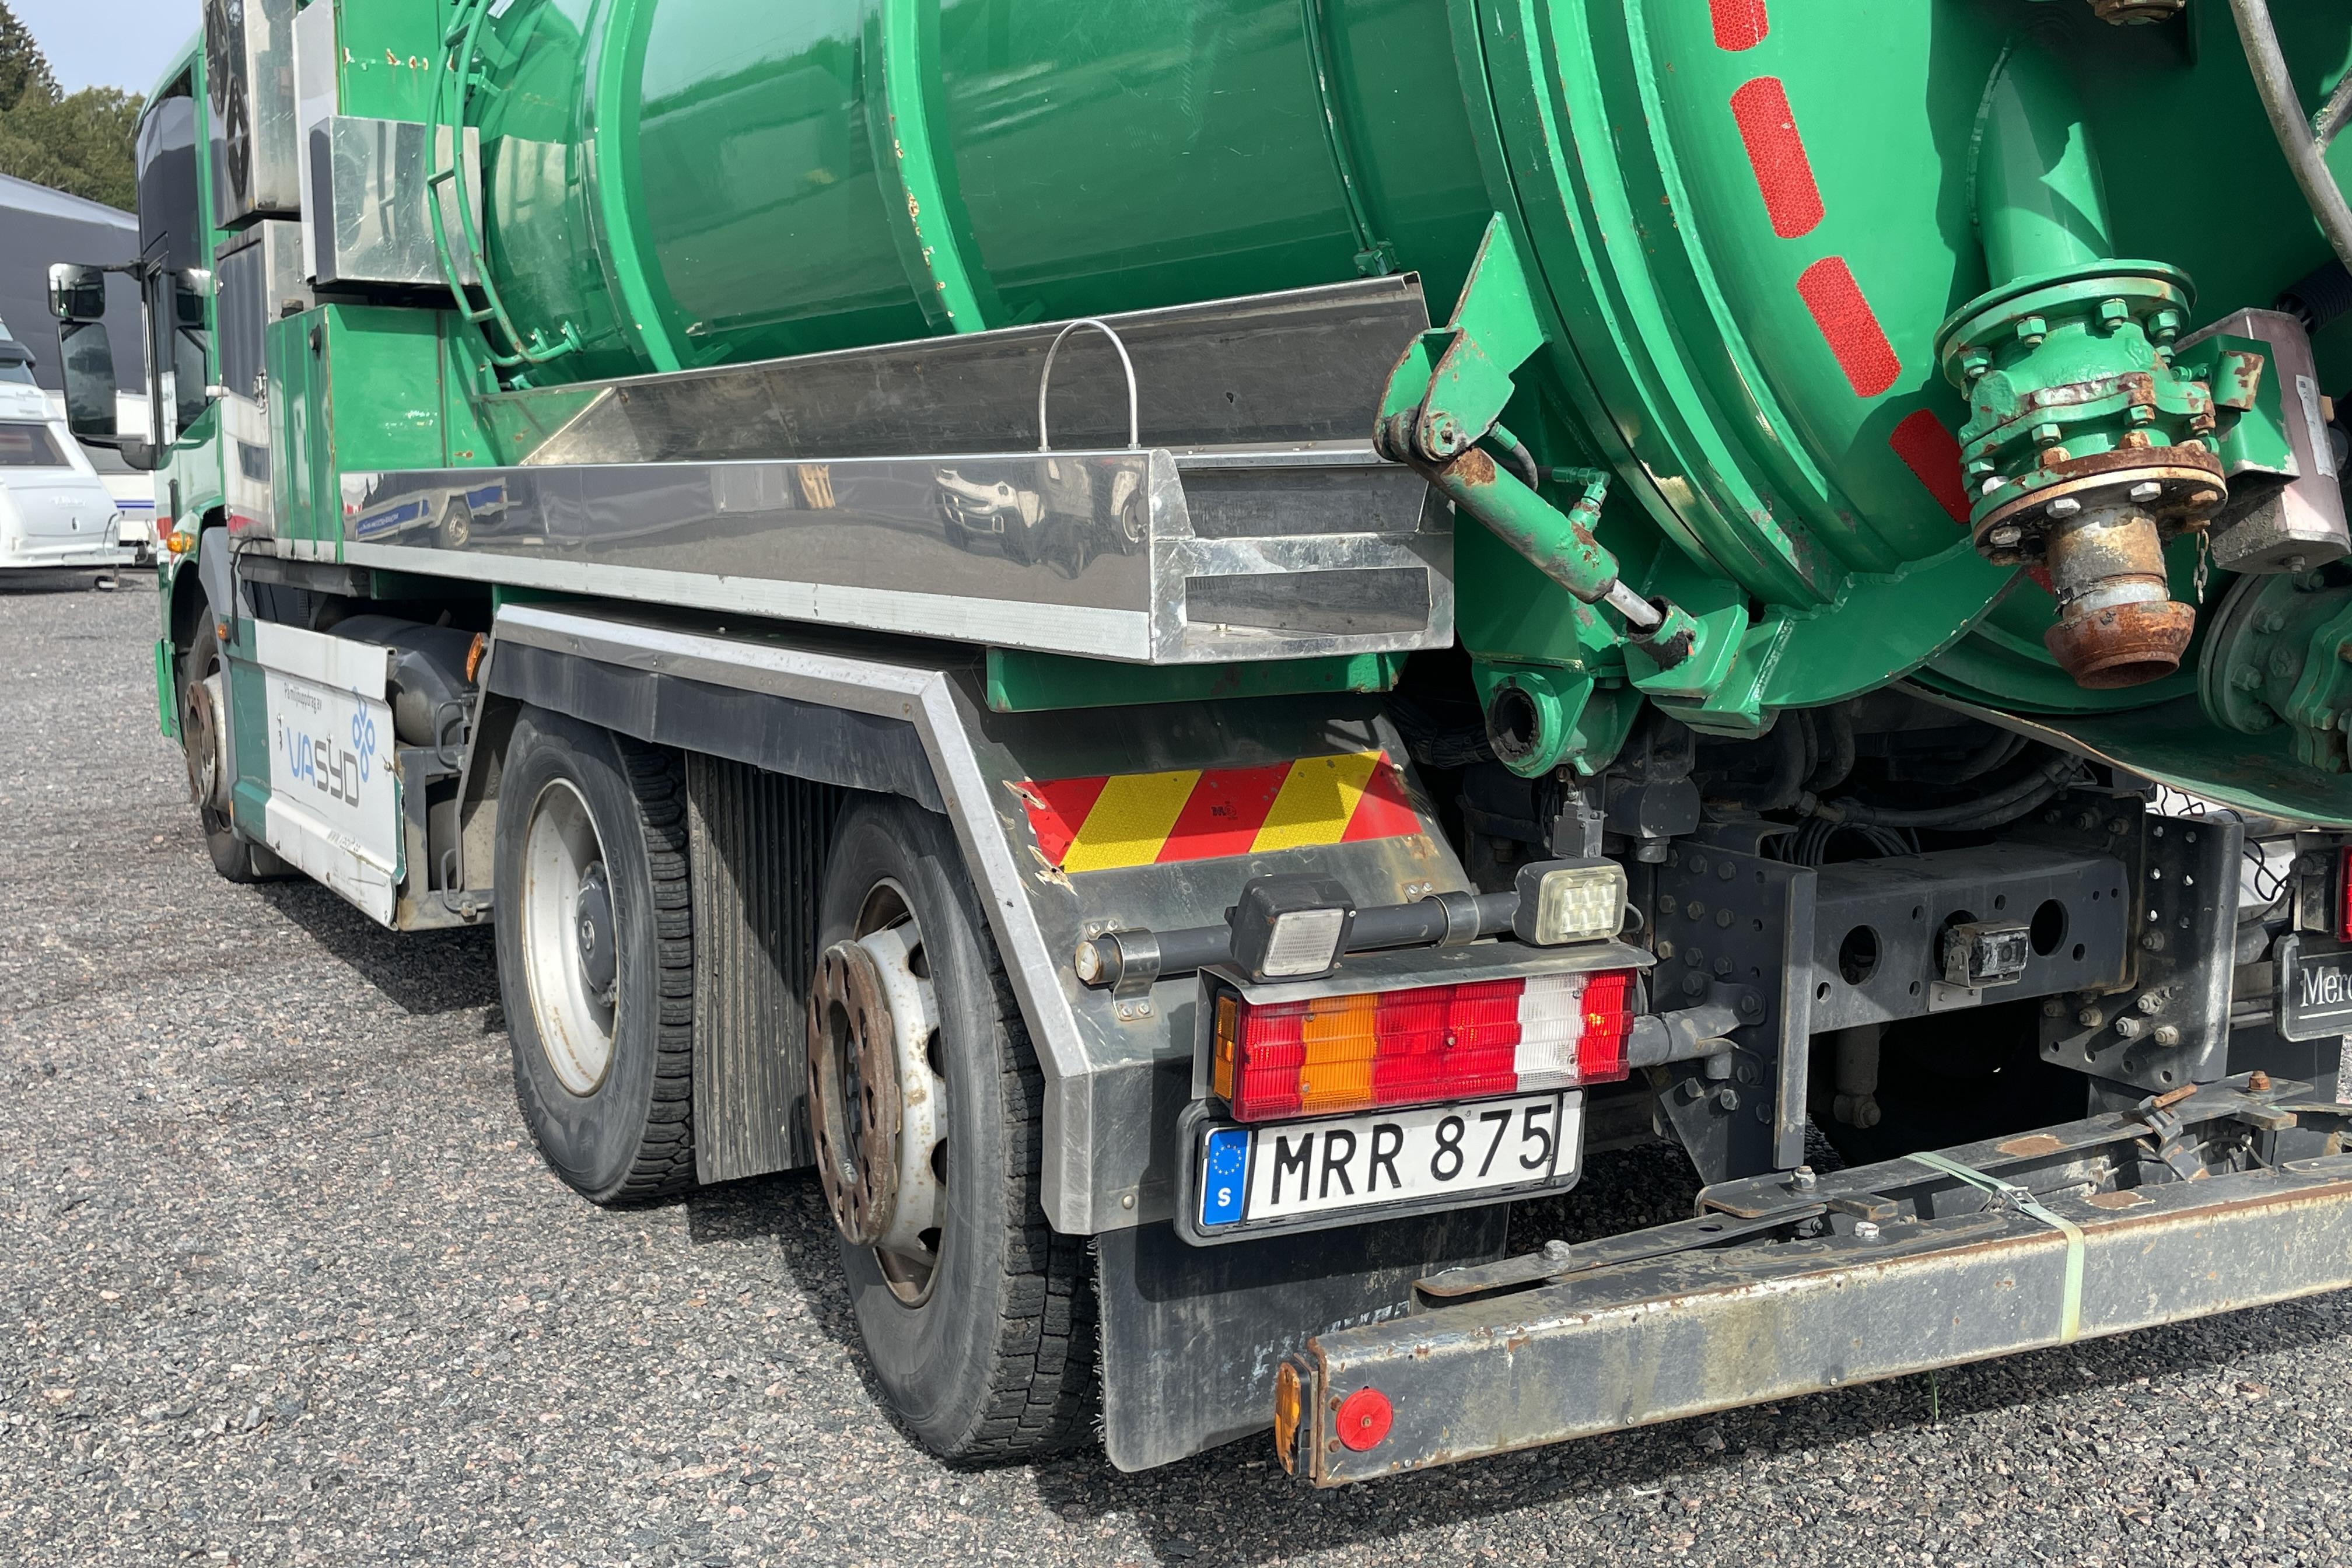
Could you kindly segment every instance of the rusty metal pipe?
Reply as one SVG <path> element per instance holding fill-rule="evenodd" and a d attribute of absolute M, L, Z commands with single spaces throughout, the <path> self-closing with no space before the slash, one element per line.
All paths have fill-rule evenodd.
<path fill-rule="evenodd" d="M 2122 688 L 2160 679 L 2175 671 L 2196 624 L 2191 607 L 2170 601 L 2161 537 L 2154 518 L 2133 505 L 2095 505 L 2053 524 L 2047 537 L 2046 560 L 2060 619 L 2044 635 L 2049 652 L 2078 684 L 2089 689 Z"/>

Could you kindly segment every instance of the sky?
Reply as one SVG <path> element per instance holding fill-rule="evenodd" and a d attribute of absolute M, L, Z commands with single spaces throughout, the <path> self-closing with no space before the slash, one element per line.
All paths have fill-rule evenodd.
<path fill-rule="evenodd" d="M 89 86 L 115 87 L 143 94 L 199 26 L 201 0 L 5 0 L 10 11 L 27 27 L 46 54 L 61 88 L 69 93 Z"/>

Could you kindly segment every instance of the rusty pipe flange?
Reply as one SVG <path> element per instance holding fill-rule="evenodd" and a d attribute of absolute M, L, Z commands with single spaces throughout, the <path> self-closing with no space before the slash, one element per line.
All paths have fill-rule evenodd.
<path fill-rule="evenodd" d="M 2200 442 L 2167 447 L 2126 447 L 2078 458 L 2047 454 L 2042 467 L 2021 482 L 2001 487 L 2014 492 L 1984 515 L 1972 532 L 1976 549 L 1995 565 L 2032 564 L 2044 559 L 2050 529 L 2100 506 L 2126 505 L 2150 518 L 2164 539 L 2203 525 L 2228 500 L 2220 460 Z"/>
<path fill-rule="evenodd" d="M 2168 599 L 2107 605 L 2053 625 L 2044 633 L 2045 647 L 2076 684 L 2086 689 L 2112 689 L 2144 684 L 2168 676 L 2177 669 L 2197 623 L 2191 607 Z"/>
<path fill-rule="evenodd" d="M 809 1117 L 819 1177 L 837 1229 L 854 1246 L 874 1246 L 889 1231 L 897 1205 L 900 1111 L 896 1034 L 884 985 L 872 954 L 856 942 L 839 942 L 820 954 L 810 994 L 808 1038 Z"/>

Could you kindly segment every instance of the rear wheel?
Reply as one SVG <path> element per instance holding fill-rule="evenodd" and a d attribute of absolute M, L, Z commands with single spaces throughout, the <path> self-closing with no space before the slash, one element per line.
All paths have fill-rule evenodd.
<path fill-rule="evenodd" d="M 210 609 L 203 609 L 193 644 L 179 662 L 175 707 L 193 804 L 198 810 L 208 852 L 217 872 L 231 882 L 252 883 L 286 878 L 296 874 L 274 852 L 238 836 L 231 820 L 231 793 L 236 779 L 229 751 L 227 670 Z"/>
<path fill-rule="evenodd" d="M 499 970 L 521 1113 L 545 1159 L 568 1184 L 600 1205 L 654 1199 L 692 1184 L 692 932 L 682 771 L 677 755 L 541 710 L 526 709 L 516 720 L 499 786 L 495 843 Z"/>
<path fill-rule="evenodd" d="M 955 1460 L 1012 1459 L 1057 1451 L 1085 1437 L 1092 1426 L 1095 1312 L 1084 1240 L 1055 1235 L 1039 1204 L 1042 1082 L 1018 1012 L 945 819 L 894 799 L 859 805 L 844 818 L 829 860 L 823 896 L 819 971 L 811 993 L 811 1119 L 821 1177 L 842 1238 L 842 1258 L 866 1354 L 897 1414 L 929 1448 Z"/>

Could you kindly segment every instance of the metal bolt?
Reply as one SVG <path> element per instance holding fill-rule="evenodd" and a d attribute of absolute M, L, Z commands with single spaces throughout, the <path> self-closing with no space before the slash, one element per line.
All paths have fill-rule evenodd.
<path fill-rule="evenodd" d="M 2140 944 L 2143 950 L 2153 952 L 2164 951 L 2166 943 L 2165 935 L 2159 931 L 2150 931 L 2141 936 Z"/>
<path fill-rule="evenodd" d="M 2097 309 L 2097 320 L 2102 327 L 2111 330 L 2127 322 L 2131 317 L 2128 303 L 2120 298 L 2102 300 Z"/>
<path fill-rule="evenodd" d="M 2160 988 L 2144 993 L 2137 997 L 2134 1005 L 2142 1015 L 2153 1015 L 2160 1010 L 2169 999 L 2168 993 Z"/>
<path fill-rule="evenodd" d="M 2182 324 L 2182 319 L 2178 310 L 2168 308 L 2158 310 L 2151 320 L 2148 335 L 2157 344 L 2168 344 L 2176 338 Z"/>
<path fill-rule="evenodd" d="M 2063 435 L 2063 427 L 2056 424 L 2045 422 L 2033 426 L 2030 433 L 2031 438 L 2038 444 L 2047 447 L 2060 441 Z M 2045 467 L 2049 459 L 2045 452 L 2044 456 Z"/>
<path fill-rule="evenodd" d="M 1737 1009 L 1743 1017 L 1753 1019 L 1761 1016 L 1763 1009 L 1763 1003 L 1760 997 L 1751 992 L 1741 994 Z"/>
<path fill-rule="evenodd" d="M 1716 922 L 1719 928 L 1728 928 L 1732 923 L 1735 917 L 1732 911 L 1727 908 L 1717 910 Z"/>
<path fill-rule="evenodd" d="M 2053 1019 L 2063 1018 L 2065 1015 L 2065 1007 L 2063 1001 L 2055 997 L 2044 999 L 2042 1009 L 2043 1016 Z"/>
<path fill-rule="evenodd" d="M 1134 1194 L 1130 1193 L 1121 1195 L 1121 1205 L 1123 1209 L 1131 1210 L 1136 1206 L 1136 1198 Z"/>
<path fill-rule="evenodd" d="M 2255 618 L 2254 628 L 2257 633 L 2265 635 L 2275 634 L 2284 628 L 2286 619 L 2282 612 L 2273 609 L 2264 611 Z"/>
<path fill-rule="evenodd" d="M 1874 1242 L 1879 1238 L 1880 1229 L 1876 1223 L 1869 1220 L 1856 1220 L 1853 1232 L 1855 1239 L 1865 1242 Z"/>
<path fill-rule="evenodd" d="M 1791 1173 L 1790 1184 L 1793 1189 L 1799 1191 L 1811 1191 L 1817 1186 L 1817 1175 L 1811 1164 L 1801 1164 Z"/>
<path fill-rule="evenodd" d="M 1654 944 L 1654 952 L 1660 960 L 1671 960 L 1675 955 L 1676 948 L 1675 943 L 1671 939 L 1660 937 Z"/>
<path fill-rule="evenodd" d="M 2115 1029 L 2119 1037 L 2129 1039 L 2137 1038 L 2143 1031 L 2146 1026 L 2141 1019 L 2127 1015 L 2116 1019 Z"/>
<path fill-rule="evenodd" d="M 2000 548 L 2013 548 L 2021 542 L 2022 530 L 2012 524 L 2003 524 L 1990 531 L 1987 536 L 1988 544 Z"/>
<path fill-rule="evenodd" d="M 1734 966 L 1732 960 L 1727 957 L 1718 957 L 1714 963 L 1714 972 L 1718 978 L 1728 978 L 1733 972 Z"/>
<path fill-rule="evenodd" d="M 2264 678 L 2259 670 L 2252 668 L 2241 668 L 2231 678 L 2231 685 L 2239 690 L 2252 692 L 2259 689 L 2264 684 Z"/>
<path fill-rule="evenodd" d="M 2168 1048 L 2177 1047 L 2181 1041 L 2181 1031 L 2177 1026 L 2166 1024 L 2158 1026 L 2152 1032 L 2151 1038 L 2157 1046 Z"/>
<path fill-rule="evenodd" d="M 2249 1075 L 2247 1089 L 2249 1092 L 2261 1093 L 2269 1091 L 2272 1087 L 2272 1081 L 2266 1071 L 2257 1068 Z"/>
<path fill-rule="evenodd" d="M 1714 1098 L 1717 1107 L 1727 1112 L 1735 1111 L 1738 1109 L 1740 1099 L 1738 1089 L 1727 1085 L 1717 1090 Z"/>
<path fill-rule="evenodd" d="M 2147 405 L 2133 405 L 2126 411 L 2128 419 L 2135 424 L 2151 424 L 2155 417 L 2155 408 Z"/>
<path fill-rule="evenodd" d="M 1705 978 L 1697 973 L 1694 972 L 1685 974 L 1681 988 L 1685 994 L 1696 998 L 1704 994 L 1706 984 Z"/>
<path fill-rule="evenodd" d="M 2080 514 L 2083 509 L 2081 501 L 2072 497 L 2062 497 L 2051 502 L 2046 510 L 2051 518 L 2062 521 L 2069 520 Z"/>
<path fill-rule="evenodd" d="M 2088 832 L 2099 826 L 2100 819 L 2095 812 L 2086 810 L 2077 814 L 2073 820 L 2073 826 L 2078 831 Z"/>
<path fill-rule="evenodd" d="M 1684 1081 L 1679 1087 L 1679 1093 L 1685 1101 L 1696 1101 L 1703 1098 L 1706 1092 L 1704 1084 L 1695 1078 Z"/>
<path fill-rule="evenodd" d="M 2095 1006 L 2085 1006 L 2076 1016 L 2076 1021 L 2083 1027 L 2090 1029 L 2099 1028 L 2105 1022 L 2104 1011 Z"/>
<path fill-rule="evenodd" d="M 2152 503 L 2162 497 L 2162 485 L 2154 481 L 2143 481 L 2131 486 L 2127 492 L 2128 498 L 2133 501 L 2143 505 Z"/>
<path fill-rule="evenodd" d="M 2045 320 L 2038 315 L 2029 315 L 2020 319 L 2015 325 L 2015 334 L 2018 341 L 2030 346 L 2037 345 L 2047 336 L 2047 325 Z"/>
<path fill-rule="evenodd" d="M 1570 1260 L 1572 1247 L 1563 1240 L 1552 1239 L 1547 1241 L 1542 1247 L 1542 1254 L 1546 1260 L 1554 1263 L 1564 1263 Z"/>

